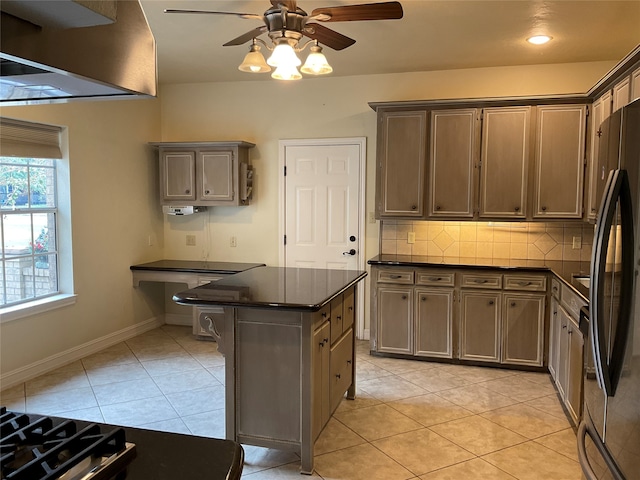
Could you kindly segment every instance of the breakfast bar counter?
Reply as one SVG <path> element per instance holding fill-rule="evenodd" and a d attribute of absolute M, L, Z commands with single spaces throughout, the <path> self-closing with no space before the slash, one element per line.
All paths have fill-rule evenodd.
<path fill-rule="evenodd" d="M 225 356 L 226 438 L 241 443 L 298 452 L 301 457 L 301 472 L 307 474 L 313 473 L 313 449 L 315 441 L 346 393 L 348 399 L 355 399 L 355 337 L 354 330 L 356 287 L 367 274 L 361 271 L 266 267 L 257 267 L 212 283 L 178 293 L 173 298 L 177 303 L 196 306 L 203 312 L 200 316 L 201 327 L 206 328 L 218 342 L 218 348 Z"/>

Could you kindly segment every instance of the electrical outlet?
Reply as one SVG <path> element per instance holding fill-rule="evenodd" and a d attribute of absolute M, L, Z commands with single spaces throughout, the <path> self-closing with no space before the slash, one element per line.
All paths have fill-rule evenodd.
<path fill-rule="evenodd" d="M 149 234 L 148 237 L 148 246 L 153 246 L 157 243 L 157 239 L 155 234 Z"/>
<path fill-rule="evenodd" d="M 369 212 L 368 220 L 370 224 L 375 224 L 376 222 L 375 213 L 373 212 Z"/>
<path fill-rule="evenodd" d="M 196 246 L 196 236 L 194 235 L 186 235 L 186 245 L 189 246 Z"/>
<path fill-rule="evenodd" d="M 407 237 L 407 243 L 412 244 L 416 243 L 415 242 L 415 232 L 408 232 Z"/>
<path fill-rule="evenodd" d="M 573 236 L 572 241 L 572 248 L 575 249 L 581 249 L 581 237 L 579 236 Z"/>
<path fill-rule="evenodd" d="M 237 245 L 237 240 L 236 236 L 231 236 L 230 239 L 230 247 L 236 247 Z"/>

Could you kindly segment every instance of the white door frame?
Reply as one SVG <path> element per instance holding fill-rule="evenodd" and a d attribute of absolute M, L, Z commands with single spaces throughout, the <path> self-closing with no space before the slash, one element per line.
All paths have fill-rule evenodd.
<path fill-rule="evenodd" d="M 359 232 L 357 242 L 358 254 L 358 270 L 366 271 L 365 252 L 365 230 L 366 208 L 365 200 L 366 186 L 366 137 L 352 137 L 350 138 L 295 139 L 279 140 L 279 231 L 279 265 L 283 266 L 285 262 L 285 247 L 284 243 L 285 227 L 285 203 L 286 181 L 284 174 L 286 146 L 326 146 L 355 145 L 359 147 L 360 156 L 359 175 L 358 222 Z M 365 298 L 364 281 L 357 288 L 357 300 L 356 336 L 360 339 L 364 339 L 364 314 Z"/>

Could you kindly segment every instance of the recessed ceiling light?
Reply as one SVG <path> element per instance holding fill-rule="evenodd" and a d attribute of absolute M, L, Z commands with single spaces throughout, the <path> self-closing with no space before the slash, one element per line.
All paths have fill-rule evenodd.
<path fill-rule="evenodd" d="M 535 45 L 541 45 L 546 43 L 549 42 L 552 38 L 551 36 L 543 35 L 538 35 L 527 38 L 528 42 Z"/>

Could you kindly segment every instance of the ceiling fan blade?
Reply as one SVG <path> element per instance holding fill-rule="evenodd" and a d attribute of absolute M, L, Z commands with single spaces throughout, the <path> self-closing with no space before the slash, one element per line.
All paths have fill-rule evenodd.
<path fill-rule="evenodd" d="M 165 9 L 163 13 L 176 13 L 199 14 L 203 14 L 226 15 L 237 16 L 242 18 L 249 19 L 256 19 L 263 20 L 263 15 L 254 14 L 246 13 L 230 12 L 214 11 L 192 10 L 172 9 Z"/>
<path fill-rule="evenodd" d="M 297 4 L 296 0 L 271 0 L 271 4 L 275 7 L 279 7 L 280 5 L 284 5 L 288 11 L 292 11 L 295 12 L 297 8 Z"/>
<path fill-rule="evenodd" d="M 396 1 L 388 2 L 367 4 L 330 7 L 323 7 L 312 10 L 311 18 L 318 16 L 318 20 L 330 22 L 347 21 L 381 20 L 388 19 L 399 19 L 403 17 L 403 10 L 401 4 Z M 325 16 L 330 17 L 325 20 Z"/>
<path fill-rule="evenodd" d="M 232 46 L 241 45 L 254 38 L 258 36 L 268 29 L 265 25 L 254 29 L 224 44 L 223 46 Z"/>
<path fill-rule="evenodd" d="M 314 23 L 307 23 L 303 34 L 310 38 L 316 40 L 320 43 L 329 47 L 335 50 L 341 50 L 353 45 L 356 41 L 349 37 L 343 35 L 320 24 Z"/>

